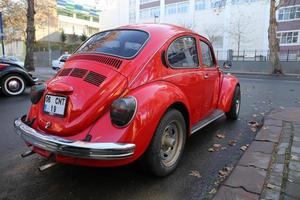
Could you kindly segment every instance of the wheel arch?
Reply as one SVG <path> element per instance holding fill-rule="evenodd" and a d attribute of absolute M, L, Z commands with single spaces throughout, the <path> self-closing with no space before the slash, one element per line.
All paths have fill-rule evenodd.
<path fill-rule="evenodd" d="M 165 113 L 170 109 L 175 109 L 179 111 L 183 116 L 185 121 L 187 133 L 186 133 L 188 137 L 190 134 L 190 126 L 191 128 L 190 121 L 190 114 L 186 106 L 183 102 L 179 101 L 177 101 L 170 105 L 167 111 L 165 111 Z"/>
<path fill-rule="evenodd" d="M 219 97 L 218 108 L 224 111 L 224 112 L 228 112 L 230 109 L 232 103 L 232 99 L 234 94 L 235 89 L 238 85 L 240 88 L 240 85 L 239 80 L 234 76 L 230 75 L 225 74 L 227 75 L 223 75 L 221 85 L 220 93 Z"/>

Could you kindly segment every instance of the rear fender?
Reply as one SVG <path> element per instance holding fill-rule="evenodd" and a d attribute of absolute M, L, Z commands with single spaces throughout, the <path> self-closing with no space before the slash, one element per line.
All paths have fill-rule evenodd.
<path fill-rule="evenodd" d="M 224 111 L 224 112 L 228 112 L 230 110 L 234 93 L 236 86 L 239 85 L 239 80 L 235 77 L 231 75 L 224 74 L 222 75 L 221 88 L 219 98 L 218 108 Z"/>
<path fill-rule="evenodd" d="M 136 149 L 134 155 L 130 160 L 126 160 L 126 162 L 130 162 L 141 156 L 147 148 L 150 142 L 160 120 L 169 107 L 175 103 L 179 103 L 184 104 L 189 114 L 189 108 L 187 99 L 181 91 L 175 85 L 165 82 L 155 82 L 138 87 L 126 94 L 125 96 L 132 96 L 136 98 L 137 102 L 137 110 L 133 119 L 128 126 L 121 128 L 114 126 L 111 122 L 109 111 L 108 111 L 100 118 L 97 121 L 89 133 L 92 137 L 92 142 L 107 142 L 130 143 L 136 144 Z"/>

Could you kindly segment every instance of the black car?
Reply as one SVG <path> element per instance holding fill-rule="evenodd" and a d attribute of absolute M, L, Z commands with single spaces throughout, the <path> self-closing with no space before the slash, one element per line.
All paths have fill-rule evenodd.
<path fill-rule="evenodd" d="M 27 86 L 31 86 L 35 84 L 38 79 L 28 72 L 21 66 L 16 63 L 11 62 L 3 59 L 0 59 L 0 89 L 5 95 L 10 96 L 15 96 L 23 93 L 26 87 Z"/>

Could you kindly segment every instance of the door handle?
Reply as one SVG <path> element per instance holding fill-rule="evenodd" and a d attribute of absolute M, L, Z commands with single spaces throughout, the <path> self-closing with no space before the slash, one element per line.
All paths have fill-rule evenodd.
<path fill-rule="evenodd" d="M 209 75 L 208 77 L 208 74 L 205 74 L 204 77 L 204 79 L 208 79 Z"/>

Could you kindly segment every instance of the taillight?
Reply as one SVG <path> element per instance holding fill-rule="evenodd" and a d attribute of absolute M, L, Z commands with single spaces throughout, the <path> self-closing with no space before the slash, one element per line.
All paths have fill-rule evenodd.
<path fill-rule="evenodd" d="M 6 67 L 10 65 L 7 64 L 0 64 L 0 70 L 2 70 L 6 68 Z"/>
<path fill-rule="evenodd" d="M 43 95 L 46 88 L 46 85 L 44 83 L 40 83 L 31 87 L 31 101 L 33 104 L 37 104 Z"/>
<path fill-rule="evenodd" d="M 114 101 L 111 106 L 110 110 L 110 114 L 111 120 L 113 124 L 119 127 L 123 127 L 127 125 L 133 118 L 137 108 L 137 102 L 135 98 L 131 96 L 123 98 L 121 98 Z"/>

